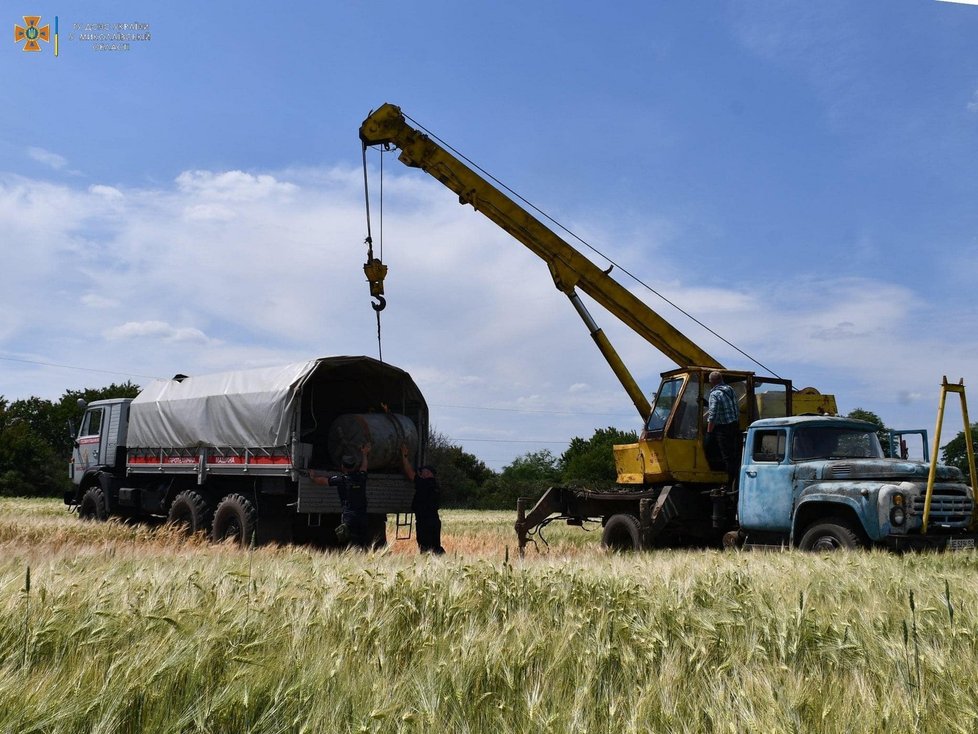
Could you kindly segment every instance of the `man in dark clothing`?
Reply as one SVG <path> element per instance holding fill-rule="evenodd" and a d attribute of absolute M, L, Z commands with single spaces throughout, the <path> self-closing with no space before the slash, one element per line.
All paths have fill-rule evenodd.
<path fill-rule="evenodd" d="M 709 394 L 707 420 L 707 442 L 715 442 L 723 459 L 728 476 L 729 489 L 735 490 L 740 468 L 740 441 L 739 408 L 736 394 L 731 387 L 723 383 L 722 376 L 719 372 L 714 371 L 709 374 L 709 381 L 712 387 Z"/>
<path fill-rule="evenodd" d="M 336 530 L 337 538 L 341 543 L 366 550 L 370 547 L 371 541 L 367 513 L 366 485 L 368 464 L 371 445 L 367 443 L 360 447 L 361 458 L 358 466 L 357 458 L 351 454 L 344 455 L 341 460 L 342 474 L 328 477 L 309 472 L 310 478 L 319 485 L 337 486 L 341 507 L 341 524 Z"/>
<path fill-rule="evenodd" d="M 412 506 L 416 521 L 416 537 L 420 553 L 444 554 L 445 550 L 441 545 L 441 523 L 439 515 L 440 491 L 432 466 L 424 465 L 415 470 L 409 459 L 407 446 L 401 447 L 403 470 L 408 479 L 414 483 L 415 491 Z"/>

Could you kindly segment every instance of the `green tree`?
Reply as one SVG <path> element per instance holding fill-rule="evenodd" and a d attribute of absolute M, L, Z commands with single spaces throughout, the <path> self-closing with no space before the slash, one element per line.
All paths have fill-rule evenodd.
<path fill-rule="evenodd" d="M 959 468 L 964 474 L 968 482 L 971 481 L 967 455 L 967 446 L 965 440 L 965 431 L 960 431 L 956 436 L 943 447 L 941 454 L 941 460 L 945 464 Z M 978 441 L 978 423 L 973 423 L 970 427 L 972 445 L 975 446 Z"/>
<path fill-rule="evenodd" d="M 501 478 L 511 482 L 531 482 L 535 481 L 550 482 L 558 481 L 560 474 L 557 464 L 557 459 L 548 448 L 533 452 L 528 452 L 516 458 L 509 464 L 504 467 L 501 473 Z"/>
<path fill-rule="evenodd" d="M 862 420 L 872 423 L 878 427 L 876 432 L 883 449 L 885 456 L 890 457 L 889 434 L 889 430 L 879 416 L 871 411 L 860 408 L 856 408 L 847 414 L 847 418 Z"/>
<path fill-rule="evenodd" d="M 426 462 L 435 468 L 442 493 L 442 501 L 443 505 L 471 507 L 478 506 L 485 483 L 496 474 L 474 455 L 464 451 L 461 447 L 453 443 L 445 435 L 429 428 Z"/>
<path fill-rule="evenodd" d="M 0 496 L 33 496 L 56 495 L 65 489 L 67 482 L 65 475 L 67 462 L 60 462 L 57 452 L 40 437 L 20 411 L 14 410 L 16 404 L 10 404 L 0 396 Z"/>
<path fill-rule="evenodd" d="M 557 459 L 550 450 L 544 449 L 521 455 L 505 466 L 499 474 L 486 481 L 479 494 L 469 506 L 482 509 L 499 509 L 514 510 L 519 497 L 537 498 L 549 487 L 558 483 L 559 473 L 557 466 Z"/>
<path fill-rule="evenodd" d="M 69 423 L 77 427 L 84 410 L 78 399 L 90 402 L 101 399 L 123 397 L 135 397 L 139 390 L 138 386 L 130 382 L 105 387 L 66 391 L 57 403 L 34 396 L 12 402 L 0 397 L 0 494 L 29 496 L 60 495 L 71 485 L 66 472 L 73 444 Z"/>
<path fill-rule="evenodd" d="M 560 458 L 558 464 L 561 480 L 568 483 L 585 482 L 614 482 L 617 478 L 612 447 L 616 444 L 634 443 L 638 440 L 636 432 L 611 427 L 596 430 L 589 440 L 578 437 L 571 439 L 569 447 Z"/>

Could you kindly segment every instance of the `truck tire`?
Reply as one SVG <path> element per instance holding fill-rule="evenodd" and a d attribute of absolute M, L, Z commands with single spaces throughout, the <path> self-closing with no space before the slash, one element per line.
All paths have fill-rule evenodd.
<path fill-rule="evenodd" d="M 604 548 L 614 551 L 636 551 L 642 548 L 640 523 L 638 518 L 631 514 L 617 514 L 610 517 L 606 523 L 603 531 L 601 543 Z"/>
<path fill-rule="evenodd" d="M 841 518 L 829 518 L 828 520 L 817 522 L 808 527 L 805 531 L 799 543 L 800 550 L 819 552 L 824 551 L 847 550 L 859 548 L 863 546 L 860 535 L 850 522 Z"/>
<path fill-rule="evenodd" d="M 93 486 L 88 488 L 82 497 L 79 507 L 79 515 L 83 520 L 103 521 L 107 520 L 108 516 L 107 506 L 105 496 L 103 490 L 99 487 Z"/>
<path fill-rule="evenodd" d="M 175 497 L 168 514 L 168 522 L 182 531 L 188 536 L 197 533 L 210 531 L 212 516 L 211 508 L 199 493 L 189 490 L 181 492 Z"/>
<path fill-rule="evenodd" d="M 230 494 L 223 498 L 217 507 L 214 516 L 211 535 L 213 542 L 223 542 L 230 539 L 241 545 L 249 545 L 256 535 L 257 523 L 257 512 L 251 501 L 239 494 Z"/>

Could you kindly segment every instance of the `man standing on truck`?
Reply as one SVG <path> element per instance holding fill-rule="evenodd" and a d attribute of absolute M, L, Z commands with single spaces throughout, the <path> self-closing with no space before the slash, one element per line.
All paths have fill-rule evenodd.
<path fill-rule="evenodd" d="M 728 476 L 728 483 L 730 491 L 736 489 L 740 461 L 739 442 L 739 411 L 737 398 L 732 388 L 724 383 L 721 375 L 717 370 L 709 373 L 709 381 L 712 387 L 709 394 L 707 418 L 707 444 L 713 443 L 718 448 L 723 459 Z"/>
<path fill-rule="evenodd" d="M 419 553 L 445 554 L 445 550 L 441 545 L 441 523 L 439 515 L 440 491 L 433 467 L 424 464 L 416 470 L 409 459 L 407 446 L 402 443 L 401 450 L 403 469 L 405 476 L 414 483 L 415 491 L 412 506 L 416 521 L 416 535 Z"/>
<path fill-rule="evenodd" d="M 367 513 L 366 483 L 371 444 L 367 443 L 360 447 L 361 458 L 358 467 L 356 457 L 351 454 L 344 454 L 341 459 L 342 475 L 327 477 L 309 472 L 309 476 L 316 484 L 336 486 L 339 494 L 341 509 L 341 523 L 336 529 L 337 538 L 342 543 L 365 550 L 370 547 L 369 527 Z"/>

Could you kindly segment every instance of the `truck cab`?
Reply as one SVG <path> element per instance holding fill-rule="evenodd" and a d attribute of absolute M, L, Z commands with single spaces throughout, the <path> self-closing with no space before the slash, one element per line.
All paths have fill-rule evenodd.
<path fill-rule="evenodd" d="M 894 549 L 974 547 L 972 491 L 957 468 L 938 465 L 931 499 L 927 533 L 922 532 L 929 466 L 925 463 L 885 457 L 877 436 L 877 426 L 867 422 L 833 416 L 798 416 L 757 420 L 747 430 L 739 485 L 737 542 L 755 545 L 788 545 L 813 550 L 879 545 Z"/>
<path fill-rule="evenodd" d="M 87 406 L 74 442 L 69 470 L 69 475 L 75 488 L 84 485 L 86 477 L 105 467 L 121 468 L 125 466 L 125 438 L 128 428 L 129 406 L 131 398 L 119 398 L 95 401 Z M 73 488 L 66 495 L 65 502 L 70 502 L 78 492 Z"/>

